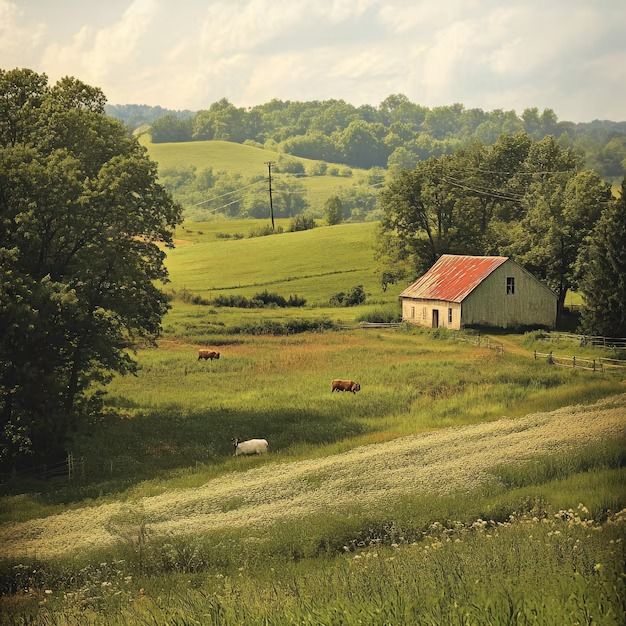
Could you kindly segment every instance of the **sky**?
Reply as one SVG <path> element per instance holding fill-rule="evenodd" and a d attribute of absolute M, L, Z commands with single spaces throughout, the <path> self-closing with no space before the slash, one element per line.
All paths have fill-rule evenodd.
<path fill-rule="evenodd" d="M 403 93 L 415 102 L 431 107 L 461 102 L 468 108 L 496 109 L 553 108 L 561 120 L 584 121 L 595 119 L 626 120 L 626 0 L 178 0 L 0 0 L 0 68 L 27 67 L 47 74 L 52 82 L 68 74 L 102 88 L 112 104 L 134 103 L 198 110 L 225 96 L 238 106 L 250 106 L 278 98 L 286 100 L 341 99 L 356 104 L 377 104 L 391 93 Z"/>

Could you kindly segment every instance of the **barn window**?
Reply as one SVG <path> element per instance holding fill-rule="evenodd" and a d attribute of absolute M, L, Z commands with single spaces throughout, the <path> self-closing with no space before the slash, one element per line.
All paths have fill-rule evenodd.
<path fill-rule="evenodd" d="M 448 323 L 451 324 L 452 322 L 452 318 L 453 314 L 452 312 L 452 308 L 448 308 Z"/>
<path fill-rule="evenodd" d="M 513 277 L 507 277 L 506 280 L 506 294 L 509 295 L 514 295 L 515 293 L 515 278 Z"/>
<path fill-rule="evenodd" d="M 425 307 L 423 307 L 423 311 L 422 316 L 423 320 L 426 320 L 427 314 L 427 308 Z"/>
<path fill-rule="evenodd" d="M 415 317 L 415 308 L 413 305 L 411 308 L 411 318 L 414 319 Z"/>

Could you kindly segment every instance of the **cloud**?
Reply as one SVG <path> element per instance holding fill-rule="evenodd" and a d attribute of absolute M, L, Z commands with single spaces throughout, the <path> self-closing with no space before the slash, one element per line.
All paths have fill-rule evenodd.
<path fill-rule="evenodd" d="M 23 11 L 18 8 L 15 3 L 4 0 L 0 0 L 0 59 L 4 68 L 20 67 L 33 65 L 36 60 L 38 50 L 46 33 L 46 26 L 41 23 L 27 24 L 23 25 Z"/>
<path fill-rule="evenodd" d="M 96 84 L 110 84 L 112 78 L 121 76 L 132 81 L 132 70 L 137 61 L 136 55 L 157 8 L 156 0 L 134 0 L 124 12 L 120 19 L 110 26 L 96 29 L 89 25 L 82 26 L 68 44 L 53 43 L 47 46 L 43 54 L 41 63 L 55 79 L 69 73 L 75 74 L 83 80 Z"/>
<path fill-rule="evenodd" d="M 112 102 L 141 102 L 177 108 L 203 108 L 224 95 L 239 105 L 251 105 L 276 97 L 287 99 L 343 98 L 353 103 L 378 103 L 390 93 L 403 92 L 413 100 L 429 106 L 462 102 L 468 106 L 522 110 L 527 106 L 552 106 L 562 118 L 624 117 L 618 106 L 626 94 L 623 71 L 626 46 L 622 31 L 626 23 L 626 4 L 616 1 L 563 0 L 546 3 L 539 0 L 445 0 L 191 0 L 176 4 L 163 0 L 121 0 L 99 7 L 87 24 L 84 11 L 54 11 L 37 0 L 24 0 L 24 4 L 38 5 L 40 14 L 47 13 L 46 26 L 33 13 L 19 11 L 15 2 L 0 0 L 0 52 L 3 60 L 48 72 L 53 79 L 69 73 L 102 87 Z M 70 8 L 71 0 L 57 0 Z"/>

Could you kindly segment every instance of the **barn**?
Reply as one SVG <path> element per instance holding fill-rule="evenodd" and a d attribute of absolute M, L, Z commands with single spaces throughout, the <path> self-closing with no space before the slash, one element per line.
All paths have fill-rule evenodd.
<path fill-rule="evenodd" d="M 479 326 L 509 328 L 514 327 L 543 327 L 552 328 L 556 325 L 557 307 L 557 296 L 535 277 L 510 258 L 495 256 L 473 256 L 445 254 L 421 277 L 401 293 L 403 321 L 432 328 L 442 327 L 458 329 L 468 326 Z"/>

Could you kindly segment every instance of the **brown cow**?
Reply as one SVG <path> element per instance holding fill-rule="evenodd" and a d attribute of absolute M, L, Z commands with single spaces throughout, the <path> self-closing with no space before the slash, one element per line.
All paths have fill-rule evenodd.
<path fill-rule="evenodd" d="M 361 389 L 360 384 L 357 382 L 350 380 L 334 379 L 331 383 L 331 393 L 335 391 L 349 391 L 355 393 Z"/>
<path fill-rule="evenodd" d="M 212 350 L 204 349 L 200 349 L 198 352 L 198 360 L 202 360 L 202 359 L 206 360 L 210 359 L 211 361 L 215 359 L 220 359 L 220 353 Z"/>

